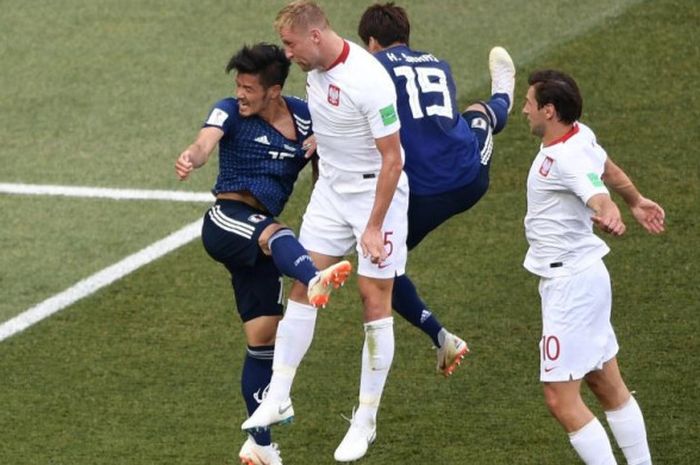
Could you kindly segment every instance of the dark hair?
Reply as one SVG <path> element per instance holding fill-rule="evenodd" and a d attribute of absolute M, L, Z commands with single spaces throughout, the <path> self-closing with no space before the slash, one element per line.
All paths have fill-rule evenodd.
<path fill-rule="evenodd" d="M 560 121 L 566 124 L 570 124 L 579 119 L 582 113 L 582 109 L 583 101 L 576 81 L 569 75 L 563 72 L 550 69 L 533 71 L 528 78 L 528 85 L 534 86 L 535 96 L 539 109 L 548 104 L 553 105 L 558 115 Z"/>
<path fill-rule="evenodd" d="M 289 72 L 291 63 L 281 48 L 275 45 L 267 43 L 259 43 L 252 46 L 246 45 L 231 58 L 226 68 L 227 74 L 234 68 L 238 73 L 258 75 L 261 84 L 266 89 L 274 85 L 279 85 L 283 87 Z"/>
<path fill-rule="evenodd" d="M 410 36 L 410 23 L 406 12 L 402 7 L 394 5 L 393 1 L 383 5 L 379 4 L 375 4 L 367 8 L 360 20 L 358 27 L 358 34 L 365 44 L 369 44 L 370 37 L 374 37 L 382 47 L 387 47 L 398 42 L 408 45 Z"/>

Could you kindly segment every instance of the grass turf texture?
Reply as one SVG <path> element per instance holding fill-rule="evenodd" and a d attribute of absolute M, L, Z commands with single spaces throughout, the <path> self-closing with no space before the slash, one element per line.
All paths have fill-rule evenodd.
<path fill-rule="evenodd" d="M 538 145 L 518 113 L 528 71 L 545 66 L 564 68 L 578 79 L 584 94 L 584 121 L 592 126 L 615 161 L 625 168 L 644 192 L 665 205 L 670 231 L 659 239 L 647 236 L 634 224 L 623 239 L 605 238 L 613 250 L 607 260 L 614 287 L 613 318 L 621 345 L 620 364 L 643 409 L 655 464 L 693 464 L 699 461 L 698 335 L 696 278 L 700 259 L 697 249 L 700 183 L 694 145 L 700 116 L 694 82 L 698 82 L 697 11 L 692 2 L 666 1 L 641 3 L 581 34 L 536 50 L 521 63 L 514 116 L 497 143 L 490 194 L 471 211 L 442 227 L 411 255 L 408 270 L 445 325 L 469 340 L 473 353 L 449 382 L 432 375 L 434 356 L 427 339 L 397 317 L 397 353 L 380 411 L 378 440 L 363 461 L 367 465 L 416 463 L 533 464 L 578 463 L 562 431 L 546 412 L 537 380 L 539 315 L 536 280 L 520 267 L 525 245 L 522 226 L 525 175 Z M 3 433 L 0 464 L 148 464 L 237 463 L 236 453 L 244 438 L 237 428 L 245 414 L 237 385 L 244 344 L 224 269 L 213 263 L 195 242 L 25 332 L 0 344 L 0 429 Z M 170 188 L 173 156 L 191 139 L 205 107 L 228 91 L 213 61 L 224 63 L 230 53 L 224 42 L 205 43 L 187 8 L 162 14 L 193 36 L 193 45 L 181 51 L 181 61 L 204 51 L 220 55 L 189 68 L 177 58 L 160 58 L 155 44 L 125 46 L 124 54 L 157 66 L 147 73 L 178 87 L 166 101 L 165 119 L 151 128 L 128 108 L 151 94 L 123 84 L 128 99 L 120 104 L 125 119 L 116 121 L 114 142 L 85 146 L 84 173 L 69 169 L 77 160 L 51 160 L 51 153 L 68 154 L 82 140 L 80 131 L 58 125 L 56 146 L 37 141 L 34 152 L 10 135 L 33 133 L 15 121 L 18 109 L 3 114 L 4 148 L 2 181 L 89 183 L 113 186 Z M 362 333 L 354 279 L 319 316 L 316 339 L 299 372 L 294 392 L 297 423 L 275 431 L 286 463 L 328 464 L 347 426 L 338 413 L 348 414 L 356 401 Z M 486 93 L 485 59 L 457 68 L 462 100 Z M 257 37 L 261 14 L 271 18 L 281 2 L 242 2 L 241 12 L 240 37 Z M 448 37 L 416 38 L 414 45 L 453 57 L 470 52 L 469 42 L 456 44 Z M 155 3 L 128 3 L 141 12 L 112 13 L 123 28 L 132 28 L 159 12 Z M 303 183 L 284 217 L 295 226 L 309 190 Z M 349 2 L 329 5 L 329 13 L 355 18 L 363 8 Z M 120 206 L 109 232 L 119 237 L 127 231 Z M 104 148 L 113 171 L 87 156 Z M 186 187 L 208 188 L 213 174 L 210 170 Z M 49 18 L 46 35 L 66 33 L 57 18 Z M 452 18 L 445 29 L 462 27 L 460 16 L 437 11 L 436 15 Z M 145 215 L 167 215 L 168 210 L 146 202 Z M 191 206 L 180 211 L 183 226 L 201 206 Z M 19 224 L 3 220 L 8 242 Z M 484 62 L 478 78 L 464 79 L 477 63 Z M 14 198 L 3 198 L 3 212 L 12 211 Z M 22 11 L 10 8 L 12 20 L 22 21 Z M 430 20 L 413 18 L 417 32 Z M 75 111 L 70 100 L 58 102 L 67 111 Z M 431 11 L 427 3 L 416 2 L 416 10 Z M 26 67 L 27 80 L 41 68 Z M 57 126 L 39 120 L 47 132 Z M 168 29 L 164 43 L 178 35 Z M 135 158 L 119 161 L 120 152 Z"/>

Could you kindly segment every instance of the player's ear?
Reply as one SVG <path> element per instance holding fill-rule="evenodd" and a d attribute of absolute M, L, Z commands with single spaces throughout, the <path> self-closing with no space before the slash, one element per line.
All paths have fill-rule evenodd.
<path fill-rule="evenodd" d="M 367 45 L 367 50 L 371 53 L 375 53 L 382 50 L 381 46 L 375 37 L 371 36 L 370 35 Z"/>
<path fill-rule="evenodd" d="M 320 43 L 321 39 L 321 33 L 320 29 L 316 28 L 313 28 L 309 31 L 312 42 L 317 45 Z"/>
<path fill-rule="evenodd" d="M 273 99 L 277 98 L 281 95 L 282 91 L 282 86 L 278 84 L 277 84 L 270 86 L 267 90 L 268 95 Z"/>

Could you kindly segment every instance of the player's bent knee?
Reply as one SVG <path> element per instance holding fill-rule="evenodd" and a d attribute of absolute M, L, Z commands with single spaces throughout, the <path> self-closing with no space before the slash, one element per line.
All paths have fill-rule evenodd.
<path fill-rule="evenodd" d="M 255 318 L 244 323 L 244 332 L 246 336 L 246 341 L 249 346 L 258 346 L 273 345 L 275 341 L 275 337 L 277 329 L 281 316 L 266 315 Z"/>
<path fill-rule="evenodd" d="M 484 114 L 484 117 L 487 117 L 486 109 L 484 104 L 482 103 L 472 103 L 465 109 L 463 113 L 474 112 L 478 112 Z"/>
<path fill-rule="evenodd" d="M 270 244 L 274 238 L 281 234 L 289 234 L 294 235 L 293 231 L 289 228 L 282 224 L 278 223 L 271 223 L 263 230 L 258 239 L 258 244 L 261 250 L 267 255 L 271 254 Z"/>

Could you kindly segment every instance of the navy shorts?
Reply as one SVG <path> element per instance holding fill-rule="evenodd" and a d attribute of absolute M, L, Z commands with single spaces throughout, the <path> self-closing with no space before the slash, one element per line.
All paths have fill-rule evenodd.
<path fill-rule="evenodd" d="M 202 242 L 207 253 L 215 260 L 223 264 L 230 272 L 234 295 L 240 317 L 244 323 L 259 316 L 283 314 L 283 295 L 282 276 L 276 267 L 271 257 L 264 254 L 258 244 L 258 239 L 263 230 L 269 225 L 278 221 L 274 218 L 241 202 L 233 200 L 218 200 L 204 215 L 202 231 Z"/>
<path fill-rule="evenodd" d="M 409 195 L 407 248 L 410 250 L 417 246 L 429 233 L 450 218 L 469 209 L 477 203 L 489 188 L 489 172 L 492 148 L 492 132 L 493 128 L 490 120 L 484 113 L 476 111 L 468 111 L 461 116 L 466 120 L 476 137 L 479 147 L 481 160 L 479 174 L 468 184 L 455 190 L 433 195 Z"/>

